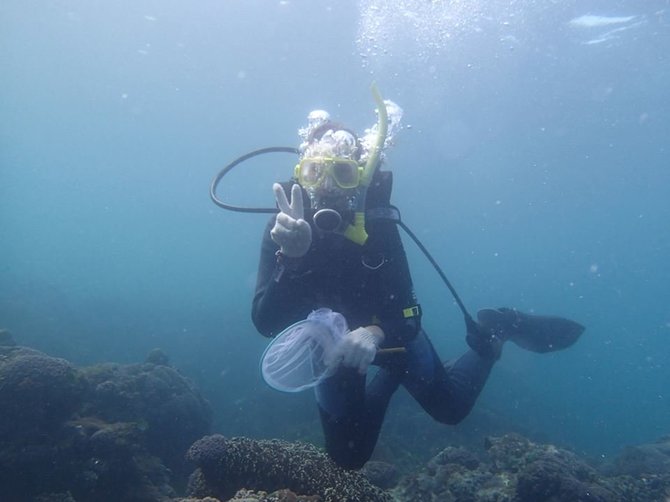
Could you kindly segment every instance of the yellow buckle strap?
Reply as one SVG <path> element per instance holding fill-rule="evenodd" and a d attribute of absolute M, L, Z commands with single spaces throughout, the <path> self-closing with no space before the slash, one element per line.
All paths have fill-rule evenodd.
<path fill-rule="evenodd" d="M 408 318 L 417 317 L 421 315 L 421 310 L 419 305 L 415 305 L 415 306 L 408 307 L 404 309 L 403 308 L 402 315 L 403 313 L 403 318 Z"/>

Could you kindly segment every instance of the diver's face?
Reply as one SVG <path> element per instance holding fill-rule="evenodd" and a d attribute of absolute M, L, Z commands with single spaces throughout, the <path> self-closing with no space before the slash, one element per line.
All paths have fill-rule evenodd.
<path fill-rule="evenodd" d="M 355 160 L 344 158 L 337 158 L 321 156 L 304 157 L 296 167 L 296 176 L 299 182 L 310 196 L 311 206 L 315 211 L 322 209 L 331 209 L 341 212 L 352 209 L 354 200 L 358 192 L 357 188 L 360 182 L 360 167 Z"/>
<path fill-rule="evenodd" d="M 316 210 L 327 208 L 342 212 L 353 209 L 355 197 L 357 193 L 357 189 L 353 188 L 341 188 L 331 176 L 327 175 L 319 186 L 306 188 L 312 203 L 312 208 Z"/>
<path fill-rule="evenodd" d="M 326 131 L 318 140 L 311 143 L 305 149 L 302 157 L 295 169 L 295 177 L 309 195 L 312 209 L 316 212 L 327 210 L 337 211 L 343 220 L 349 220 L 359 194 L 361 178 L 364 170 L 356 159 L 359 148 L 355 137 L 348 131 L 338 129 Z"/>
<path fill-rule="evenodd" d="M 352 188 L 343 188 L 334 180 L 332 176 L 329 175 L 324 178 L 322 185 L 317 190 L 317 192 L 322 199 L 343 200 L 350 198 L 356 190 Z"/>
<path fill-rule="evenodd" d="M 310 198 L 310 205 L 312 212 L 312 220 L 316 228 L 325 232 L 336 232 L 341 231 L 353 222 L 353 216 L 359 192 L 357 188 L 342 188 L 331 176 L 326 176 L 318 185 L 305 188 Z"/>

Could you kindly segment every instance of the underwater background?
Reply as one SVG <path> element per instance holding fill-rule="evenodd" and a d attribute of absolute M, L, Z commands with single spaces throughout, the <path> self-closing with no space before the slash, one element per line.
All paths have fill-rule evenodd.
<path fill-rule="evenodd" d="M 226 212 L 213 205 L 207 192 L 213 176 L 227 163 L 250 150 L 268 146 L 296 146 L 308 112 L 319 107 L 360 133 L 376 122 L 370 84 L 404 108 L 404 126 L 385 162 L 396 178 L 392 203 L 442 266 L 469 309 L 503 306 L 573 318 L 588 327 L 580 341 L 566 352 L 536 355 L 508 344 L 471 416 L 457 428 L 437 425 L 401 390 L 392 401 L 378 449 L 405 448 L 424 458 L 453 442 L 479 441 L 492 431 L 515 431 L 596 457 L 609 458 L 624 446 L 649 441 L 670 433 L 670 266 L 670 162 L 670 1 L 308 1 L 6 1 L 0 6 L 0 327 L 10 329 L 17 342 L 82 365 L 106 361 L 141 362 L 152 348 L 160 347 L 180 372 L 194 381 L 213 407 L 215 430 L 225 435 L 322 441 L 312 394 L 277 394 L 262 381 L 257 364 L 268 341 L 256 332 L 249 318 L 260 243 L 267 216 Z M 405 241 L 426 330 L 444 359 L 456 357 L 466 349 L 462 317 L 438 276 L 409 239 Z M 243 206 L 272 206 L 271 182 L 290 177 L 295 159 L 279 153 L 252 160 L 233 171 L 221 184 L 220 197 Z"/>

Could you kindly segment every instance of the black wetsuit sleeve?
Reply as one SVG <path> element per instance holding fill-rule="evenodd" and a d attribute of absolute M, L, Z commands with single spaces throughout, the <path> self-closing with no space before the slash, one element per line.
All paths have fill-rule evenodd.
<path fill-rule="evenodd" d="M 258 331 L 265 336 L 272 337 L 297 320 L 305 317 L 305 311 L 309 312 L 309 308 L 305 306 L 300 289 L 293 284 L 291 278 L 301 259 L 284 258 L 278 259 L 277 254 L 279 248 L 270 237 L 270 231 L 275 221 L 274 216 L 266 227 L 262 240 L 256 287 L 252 305 L 252 320 Z"/>
<path fill-rule="evenodd" d="M 402 345 L 414 339 L 417 335 L 421 328 L 421 314 L 415 292 L 405 251 L 399 233 L 397 225 L 390 221 L 374 222 L 375 230 L 379 233 L 387 262 L 380 270 L 377 280 L 379 289 L 377 294 L 381 301 L 379 325 L 385 333 L 385 346 L 395 346 Z"/>

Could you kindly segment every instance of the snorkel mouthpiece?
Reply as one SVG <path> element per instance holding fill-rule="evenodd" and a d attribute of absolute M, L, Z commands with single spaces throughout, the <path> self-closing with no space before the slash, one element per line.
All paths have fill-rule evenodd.
<path fill-rule="evenodd" d="M 317 211 L 313 216 L 313 222 L 318 229 L 325 232 L 334 232 L 342 225 L 342 217 L 335 209 L 325 208 Z"/>
<path fill-rule="evenodd" d="M 348 226 L 344 233 L 345 237 L 354 242 L 358 244 L 363 245 L 367 241 L 368 235 L 365 229 L 365 213 L 358 211 L 354 215 L 354 224 Z"/>

